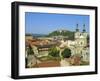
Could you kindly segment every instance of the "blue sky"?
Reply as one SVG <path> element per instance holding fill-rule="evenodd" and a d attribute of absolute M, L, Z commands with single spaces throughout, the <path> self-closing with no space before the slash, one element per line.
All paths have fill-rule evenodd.
<path fill-rule="evenodd" d="M 88 15 L 81 15 L 67 14 L 58 14 L 44 13 L 39 13 L 29 12 L 25 12 L 25 31 L 26 33 L 41 34 L 47 34 L 55 30 L 64 29 L 72 31 L 75 31 L 76 27 L 76 24 L 79 24 L 79 28 L 81 32 L 83 28 L 83 24 L 85 24 L 86 31 L 89 32 L 89 19 L 90 19 Z"/>

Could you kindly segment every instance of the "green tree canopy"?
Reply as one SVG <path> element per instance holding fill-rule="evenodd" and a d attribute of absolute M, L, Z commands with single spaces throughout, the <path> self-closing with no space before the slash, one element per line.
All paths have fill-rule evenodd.
<path fill-rule="evenodd" d="M 67 39 L 72 39 L 70 40 L 74 39 L 74 32 L 66 30 L 62 30 L 61 32 L 59 31 L 54 31 L 48 34 L 50 35 L 48 35 L 49 37 L 54 36 L 60 36 L 58 35 L 62 36 L 65 36 L 69 38 Z"/>
<path fill-rule="evenodd" d="M 54 46 L 55 47 L 51 47 L 49 50 L 49 55 L 53 56 L 54 57 L 59 57 L 60 49 L 58 47 Z"/>
<path fill-rule="evenodd" d="M 71 55 L 71 50 L 69 48 L 65 48 L 62 52 L 61 54 L 63 58 L 69 58 Z"/>

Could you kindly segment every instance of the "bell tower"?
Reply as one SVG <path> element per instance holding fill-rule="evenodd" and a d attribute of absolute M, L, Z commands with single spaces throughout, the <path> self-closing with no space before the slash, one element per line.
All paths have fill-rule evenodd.
<path fill-rule="evenodd" d="M 75 35 L 75 39 L 79 38 L 80 35 L 79 26 L 80 25 L 76 24 L 76 28 Z"/>
<path fill-rule="evenodd" d="M 87 33 L 85 28 L 85 24 L 83 24 L 83 31 L 82 32 L 84 39 L 83 39 L 85 47 L 87 45 L 87 41 L 88 33 Z"/>
<path fill-rule="evenodd" d="M 79 28 L 77 27 L 79 27 L 77 23 L 76 26 L 76 32 L 79 32 Z"/>
<path fill-rule="evenodd" d="M 87 38 L 87 34 L 88 35 L 85 28 L 85 24 L 83 24 L 83 31 L 82 31 L 84 38 Z"/>
<path fill-rule="evenodd" d="M 83 26 L 83 33 L 86 32 L 85 25 L 84 23 Z"/>

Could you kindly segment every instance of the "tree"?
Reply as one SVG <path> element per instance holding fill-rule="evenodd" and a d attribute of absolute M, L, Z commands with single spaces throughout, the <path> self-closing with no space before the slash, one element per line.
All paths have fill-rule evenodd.
<path fill-rule="evenodd" d="M 30 55 L 34 54 L 34 53 L 31 46 L 29 44 L 27 51 L 28 55 Z"/>
<path fill-rule="evenodd" d="M 53 56 L 54 57 L 59 57 L 60 49 L 57 47 L 51 47 L 49 50 L 49 55 Z"/>
<path fill-rule="evenodd" d="M 71 50 L 69 48 L 65 48 L 62 52 L 61 54 L 63 58 L 69 58 L 71 55 Z"/>
<path fill-rule="evenodd" d="M 54 31 L 48 34 L 48 37 L 53 36 L 60 36 L 58 35 L 63 36 L 67 36 L 69 40 L 70 38 L 70 40 L 74 39 L 74 32 L 66 30 L 61 30 L 61 32 L 59 31 Z"/>

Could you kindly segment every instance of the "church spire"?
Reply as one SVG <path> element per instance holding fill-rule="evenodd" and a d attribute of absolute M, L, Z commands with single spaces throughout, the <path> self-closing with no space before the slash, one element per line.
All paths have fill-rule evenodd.
<path fill-rule="evenodd" d="M 84 23 L 83 26 L 83 32 L 86 32 L 85 25 Z"/>
<path fill-rule="evenodd" d="M 78 32 L 79 31 L 78 24 L 76 24 L 76 32 Z"/>

